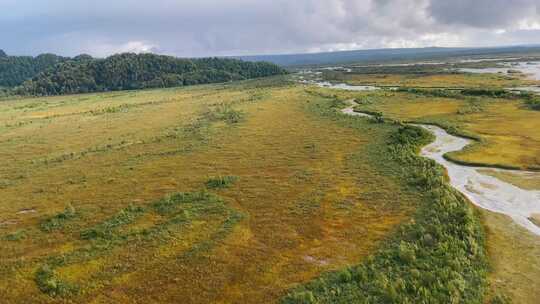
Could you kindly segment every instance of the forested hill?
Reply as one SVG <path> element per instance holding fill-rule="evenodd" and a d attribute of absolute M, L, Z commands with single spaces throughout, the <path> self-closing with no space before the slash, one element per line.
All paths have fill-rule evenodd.
<path fill-rule="evenodd" d="M 275 64 L 263 62 L 247 62 L 235 59 L 225 58 L 215 58 L 183 59 L 174 57 L 151 54 L 143 54 L 125 53 L 108 57 L 104 59 L 95 59 L 88 55 L 82 55 L 72 58 L 57 57 L 56 63 L 52 63 L 46 67 L 39 65 L 40 72 L 36 73 L 11 91 L 18 94 L 27 95 L 53 95 L 108 91 L 179 86 L 234 81 L 283 74 L 288 72 Z M 0 61 L 20 62 L 20 65 L 15 64 L 7 71 L 16 71 L 13 75 L 4 79 L 16 79 L 16 81 L 7 82 L 2 86 L 17 86 L 20 78 L 39 69 L 33 66 L 31 61 L 26 62 L 30 57 L 7 57 L 0 58 Z M 45 54 L 34 58 L 34 62 L 44 56 L 54 61 Z"/>
<path fill-rule="evenodd" d="M 36 57 L 26 56 L 9 56 L 2 50 L 0 50 L 0 87 L 10 87 L 20 85 L 26 80 L 35 76 L 39 73 L 52 67 L 59 63 L 67 60 L 67 58 L 51 54 L 43 54 Z"/>

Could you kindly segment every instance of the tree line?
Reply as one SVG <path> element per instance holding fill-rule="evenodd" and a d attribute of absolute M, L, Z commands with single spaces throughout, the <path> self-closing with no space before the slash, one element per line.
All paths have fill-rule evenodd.
<path fill-rule="evenodd" d="M 171 87 L 224 82 L 285 74 L 288 72 L 273 63 L 259 62 L 246 62 L 238 59 L 220 58 L 205 58 L 191 59 L 151 54 L 122 53 L 99 60 L 88 55 L 80 55 L 73 58 L 66 58 L 53 55 L 42 55 L 35 57 L 28 57 L 0 56 L 0 86 L 11 87 L 14 93 L 24 95 L 37 95 L 41 96 L 137 89 Z"/>
<path fill-rule="evenodd" d="M 61 62 L 68 60 L 68 58 L 63 57 L 52 54 L 43 54 L 36 57 L 26 56 L 9 56 L 2 50 L 0 50 L 0 87 L 12 87 L 20 85 L 25 81 L 50 68 Z"/>

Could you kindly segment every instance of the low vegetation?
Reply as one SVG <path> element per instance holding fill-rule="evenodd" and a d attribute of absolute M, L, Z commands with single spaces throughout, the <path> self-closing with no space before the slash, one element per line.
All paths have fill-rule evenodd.
<path fill-rule="evenodd" d="M 207 180 L 205 184 L 207 188 L 212 189 L 228 188 L 238 180 L 238 177 L 234 176 L 220 176 L 216 177 L 213 177 Z"/>
<path fill-rule="evenodd" d="M 66 297 L 81 293 L 86 293 L 93 289 L 93 285 L 97 283 L 97 279 L 84 285 L 62 278 L 61 269 L 72 265 L 88 263 L 107 255 L 116 248 L 122 247 L 129 243 L 138 243 L 147 247 L 166 244 L 175 239 L 175 235 L 189 232 L 191 222 L 201 219 L 209 220 L 215 218 L 221 220 L 221 226 L 206 240 L 193 244 L 188 254 L 196 254 L 211 249 L 216 243 L 229 234 L 234 226 L 243 217 L 238 212 L 225 206 L 221 198 L 206 192 L 195 192 L 191 193 L 179 193 L 168 196 L 152 204 L 150 209 L 137 206 L 129 206 L 121 210 L 109 218 L 80 232 L 80 239 L 88 243 L 77 249 L 58 256 L 50 256 L 43 265 L 39 267 L 35 275 L 35 281 L 41 291 L 53 297 Z M 155 225 L 139 229 L 125 229 L 142 217 L 155 212 L 162 220 Z M 118 275 L 121 269 L 108 270 Z M 103 269 L 107 275 L 107 270 Z"/>
<path fill-rule="evenodd" d="M 523 167 L 534 166 L 537 149 L 538 111 L 531 111 L 531 96 L 503 95 L 497 88 L 514 80 L 488 76 L 435 73 L 398 74 L 390 77 L 429 87 L 367 92 L 347 92 L 295 85 L 280 77 L 187 87 L 191 80 L 218 81 L 210 76 L 222 68 L 235 71 L 238 61 L 205 60 L 196 61 L 140 56 L 135 60 L 142 64 L 147 58 L 205 66 L 198 74 L 182 73 L 181 88 L 98 93 L 82 95 L 5 99 L 0 105 L 0 158 L 4 157 L 0 187 L 3 202 L 0 206 L 0 292 L 7 303 L 29 302 L 46 303 L 130 303 L 134 301 L 169 303 L 481 303 L 506 301 L 506 286 L 511 286 L 510 298 L 533 304 L 537 293 L 536 245 L 534 237 L 519 238 L 518 227 L 486 211 L 477 212 L 462 195 L 450 188 L 443 167 L 418 156 L 419 149 L 433 139 L 427 131 L 401 123 L 414 121 L 438 124 L 454 134 L 466 135 L 478 141 L 471 149 L 452 157 L 468 162 L 503 163 Z M 113 62 L 85 57 L 70 60 L 34 78 L 44 80 L 37 87 L 43 95 L 78 91 L 78 84 L 94 67 L 109 62 L 111 67 L 129 74 L 130 68 L 123 68 L 136 55 L 119 55 Z M 124 83 L 124 77 L 91 90 L 113 90 L 153 87 L 140 77 Z M 352 98 L 360 103 L 355 110 L 373 114 L 375 118 L 367 119 L 343 115 L 338 111 Z M 448 90 L 433 88 L 447 79 L 457 83 L 466 79 L 464 88 Z M 257 67 L 251 75 L 226 74 L 224 81 L 257 77 Z M 390 83 L 392 79 L 367 74 L 359 76 Z M 166 83 L 159 69 L 148 78 L 160 77 L 159 87 Z M 508 268 L 517 268 L 524 274 L 519 277 Z M 486 237 L 480 220 L 488 226 Z M 89 69 L 80 74 L 79 65 Z"/>
<path fill-rule="evenodd" d="M 534 110 L 540 111 L 540 98 L 538 97 L 529 97 L 531 98 L 527 98 L 526 101 L 527 106 Z"/>
<path fill-rule="evenodd" d="M 4 162 L 1 192 L 4 204 L 0 204 L 0 292 L 6 302 L 71 303 L 109 302 L 128 303 L 136 301 L 168 303 L 238 302 L 265 303 L 276 302 L 295 284 L 313 279 L 323 272 L 355 264 L 369 255 L 402 223 L 409 219 L 420 196 L 387 170 L 394 162 L 387 159 L 371 159 L 369 149 L 384 148 L 389 125 L 365 123 L 352 128 L 315 113 L 333 100 L 306 94 L 303 89 L 278 77 L 232 83 L 165 89 L 7 100 L 0 105 L 1 134 L 0 156 L 17 155 L 17 159 Z M 18 213 L 28 209 L 36 210 L 30 213 Z"/>
<path fill-rule="evenodd" d="M 42 221 L 40 225 L 41 230 L 47 232 L 51 232 L 55 230 L 61 229 L 70 221 L 77 217 L 78 215 L 75 209 L 72 205 L 68 205 L 64 211 Z"/>
<path fill-rule="evenodd" d="M 483 303 L 486 288 L 487 262 L 483 229 L 474 210 L 464 197 L 448 185 L 443 169 L 432 161 L 417 156 L 419 148 L 432 140 L 431 135 L 420 128 L 405 126 L 400 128 L 389 137 L 387 153 L 400 163 L 411 186 L 429 193 L 411 222 L 403 226 L 399 230 L 379 251 L 362 264 L 326 274 L 320 278 L 294 289 L 283 299 L 281 303 Z"/>
<path fill-rule="evenodd" d="M 325 74 L 327 80 L 347 83 L 353 85 L 373 85 L 385 87 L 401 87 L 415 89 L 429 89 L 433 90 L 440 89 L 446 89 L 457 90 L 468 89 L 483 90 L 484 88 L 499 89 L 527 84 L 533 84 L 534 82 L 523 81 L 520 77 L 512 77 L 504 75 L 492 74 L 471 74 L 451 72 L 447 72 L 437 73 L 405 73 L 401 74 L 387 73 L 362 74 L 333 72 Z"/>

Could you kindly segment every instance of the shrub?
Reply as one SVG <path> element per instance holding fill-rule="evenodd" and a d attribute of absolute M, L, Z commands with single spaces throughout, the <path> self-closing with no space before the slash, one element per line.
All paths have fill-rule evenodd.
<path fill-rule="evenodd" d="M 77 216 L 74 206 L 68 205 L 63 212 L 57 214 L 51 217 L 44 220 L 40 223 L 40 227 L 42 231 L 47 232 L 51 232 L 51 231 L 63 228 L 67 222 L 71 220 Z"/>
<path fill-rule="evenodd" d="M 153 208 L 161 215 L 170 214 L 176 212 L 178 207 L 185 204 L 193 204 L 202 203 L 209 204 L 219 202 L 220 198 L 212 194 L 205 191 L 201 191 L 197 192 L 187 192 L 177 193 L 173 195 L 169 196 L 158 201 L 153 204 Z"/>
<path fill-rule="evenodd" d="M 112 217 L 92 228 L 81 231 L 81 238 L 87 240 L 99 238 L 106 239 L 112 239 L 115 235 L 113 230 L 114 228 L 132 223 L 133 221 L 144 213 L 144 208 L 130 205 L 120 211 Z"/>
<path fill-rule="evenodd" d="M 205 184 L 207 188 L 211 189 L 215 189 L 226 188 L 230 186 L 238 180 L 238 177 L 234 176 L 220 176 L 216 177 L 213 177 L 207 180 Z"/>
<path fill-rule="evenodd" d="M 458 90 L 438 89 L 429 89 L 411 88 L 401 87 L 395 90 L 398 92 L 402 92 L 431 97 L 443 97 L 452 98 L 459 97 L 460 93 Z"/>
<path fill-rule="evenodd" d="M 4 238 L 5 240 L 10 241 L 18 241 L 22 240 L 26 238 L 26 231 L 24 230 L 18 230 L 14 232 L 6 235 Z"/>
<path fill-rule="evenodd" d="M 540 111 L 540 98 L 538 97 L 533 97 L 526 99 L 526 103 L 529 108 L 535 110 Z"/>
<path fill-rule="evenodd" d="M 222 121 L 231 124 L 233 124 L 241 122 L 244 118 L 244 113 L 240 111 L 232 109 L 229 105 L 220 105 L 212 111 L 211 110 L 208 114 L 211 121 Z"/>
<path fill-rule="evenodd" d="M 55 272 L 47 263 L 38 269 L 35 276 L 35 281 L 39 289 L 43 292 L 51 296 L 60 296 L 75 292 L 76 291 L 75 287 L 64 282 L 58 278 Z"/>
<path fill-rule="evenodd" d="M 512 93 L 504 89 L 466 89 L 461 91 L 461 94 L 471 96 L 480 96 L 489 97 L 500 98 L 515 97 L 515 94 Z"/>

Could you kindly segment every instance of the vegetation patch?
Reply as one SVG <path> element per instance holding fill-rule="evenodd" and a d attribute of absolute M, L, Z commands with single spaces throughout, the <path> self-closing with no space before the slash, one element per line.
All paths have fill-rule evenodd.
<path fill-rule="evenodd" d="M 468 96 L 478 96 L 482 97 L 501 98 L 507 98 L 518 97 L 519 95 L 504 89 L 479 89 L 475 88 L 473 89 L 466 89 L 461 91 L 461 94 Z"/>
<path fill-rule="evenodd" d="M 540 111 L 540 97 L 531 97 L 526 99 L 526 105 L 533 110 L 535 110 Z"/>
<path fill-rule="evenodd" d="M 36 272 L 35 277 L 35 281 L 38 287 L 42 292 L 54 297 L 55 296 L 63 296 L 71 294 L 77 292 L 77 287 L 69 284 L 59 279 L 57 275 L 53 269 L 47 264 L 40 266 Z"/>
<path fill-rule="evenodd" d="M 40 229 L 46 232 L 50 232 L 61 229 L 70 221 L 76 218 L 78 215 L 74 207 L 70 205 L 68 205 L 63 212 L 57 214 L 44 220 L 40 224 Z"/>
<path fill-rule="evenodd" d="M 118 236 L 114 233 L 114 229 L 131 223 L 145 212 L 144 208 L 131 205 L 126 208 L 120 211 L 112 217 L 99 224 L 92 228 L 82 231 L 80 235 L 83 240 L 88 240 L 100 238 L 101 239 L 112 239 Z"/>
<path fill-rule="evenodd" d="M 218 106 L 206 113 L 206 117 L 211 121 L 220 121 L 225 122 L 229 124 L 235 124 L 241 122 L 244 118 L 244 113 L 240 111 L 233 109 L 230 105 L 224 104 Z"/>
<path fill-rule="evenodd" d="M 8 241 L 20 241 L 26 238 L 27 234 L 25 230 L 21 229 L 9 234 L 8 234 L 4 236 L 4 239 Z"/>
<path fill-rule="evenodd" d="M 241 214 L 226 206 L 220 197 L 206 192 L 197 192 L 177 193 L 166 197 L 153 203 L 148 207 L 135 206 L 131 205 L 121 210 L 114 215 L 90 228 L 80 231 L 80 239 L 85 242 L 82 246 L 64 254 L 48 257 L 35 273 L 35 281 L 42 292 L 54 297 L 58 296 L 67 297 L 96 288 L 96 279 L 86 287 L 82 282 L 71 282 L 62 277 L 57 270 L 72 265 L 85 263 L 110 254 L 113 249 L 129 246 L 139 246 L 146 249 L 165 244 L 190 230 L 192 222 L 197 220 L 214 221 L 220 223 L 215 231 L 207 238 L 193 244 L 185 254 L 193 255 L 211 249 L 220 240 L 230 233 L 235 224 L 242 219 Z M 129 225 L 133 224 L 136 220 L 146 215 L 160 218 L 155 225 L 139 229 L 129 229 Z M 119 269 L 111 270 L 103 269 L 103 271 L 112 271 L 115 275 L 119 275 Z"/>
<path fill-rule="evenodd" d="M 227 188 L 234 184 L 238 179 L 238 177 L 236 176 L 219 176 L 215 177 L 212 177 L 207 180 L 205 184 L 207 188 L 212 189 L 216 189 Z"/>

